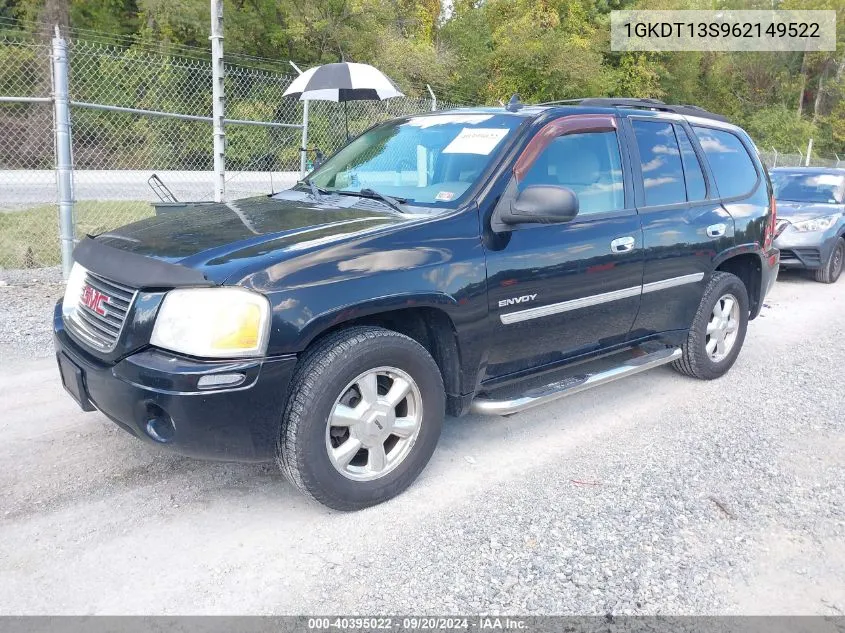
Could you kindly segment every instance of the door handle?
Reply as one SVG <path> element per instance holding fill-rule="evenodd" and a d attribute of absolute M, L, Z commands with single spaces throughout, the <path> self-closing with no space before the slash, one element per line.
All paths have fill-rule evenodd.
<path fill-rule="evenodd" d="M 721 237 L 725 235 L 727 226 L 723 223 L 717 223 L 707 227 L 706 232 L 708 237 L 713 238 Z"/>
<path fill-rule="evenodd" d="M 614 239 L 611 243 L 611 251 L 614 253 L 624 253 L 633 250 L 635 243 L 635 238 L 630 236 Z"/>

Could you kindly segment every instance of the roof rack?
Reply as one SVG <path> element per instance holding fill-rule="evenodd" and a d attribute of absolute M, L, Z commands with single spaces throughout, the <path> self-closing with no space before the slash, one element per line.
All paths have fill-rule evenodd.
<path fill-rule="evenodd" d="M 585 106 L 610 107 L 637 108 L 670 112 L 688 116 L 693 116 L 727 122 L 729 118 L 708 111 L 698 106 L 685 104 L 667 104 L 660 100 L 644 98 L 581 98 L 541 103 L 536 105 L 564 105 L 568 104 Z"/>

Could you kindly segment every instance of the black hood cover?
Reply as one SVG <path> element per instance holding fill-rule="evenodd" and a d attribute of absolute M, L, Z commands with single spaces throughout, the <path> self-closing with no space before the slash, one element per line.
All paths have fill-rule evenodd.
<path fill-rule="evenodd" d="M 271 196 L 264 196 L 225 203 L 201 203 L 181 205 L 162 205 L 157 208 L 157 215 L 96 236 L 95 240 L 100 246 L 200 271 L 207 280 L 221 283 L 236 270 L 239 260 L 273 255 L 275 260 L 284 258 L 285 252 L 298 253 L 403 222 L 419 216 L 400 217 L 380 202 L 351 196 L 325 196 L 316 200 L 309 194 L 292 190 Z M 116 280 L 121 271 L 99 270 Z"/>

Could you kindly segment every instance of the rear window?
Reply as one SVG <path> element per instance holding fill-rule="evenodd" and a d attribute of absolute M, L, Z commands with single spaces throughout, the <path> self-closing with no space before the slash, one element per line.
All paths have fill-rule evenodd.
<path fill-rule="evenodd" d="M 635 120 L 633 126 L 640 156 L 645 196 L 645 205 L 650 206 L 660 206 L 686 202 L 687 198 L 681 156 L 672 124 L 664 122 Z"/>
<path fill-rule="evenodd" d="M 677 126 L 675 128 L 680 146 L 685 176 L 687 193 L 687 199 L 690 201 L 696 201 L 703 200 L 706 196 L 706 186 L 703 171 L 701 165 L 686 131 L 683 127 Z"/>
<path fill-rule="evenodd" d="M 756 185 L 758 177 L 753 161 L 744 145 L 737 136 L 730 132 L 697 126 L 692 126 L 709 163 L 721 198 L 731 198 L 748 194 Z"/>

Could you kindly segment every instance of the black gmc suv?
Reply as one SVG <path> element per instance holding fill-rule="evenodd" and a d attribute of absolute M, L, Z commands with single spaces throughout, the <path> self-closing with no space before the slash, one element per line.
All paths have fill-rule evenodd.
<path fill-rule="evenodd" d="M 445 414 L 509 414 L 664 364 L 696 378 L 715 379 L 731 368 L 743 344 L 748 321 L 756 317 L 777 273 L 780 255 L 772 245 L 776 219 L 770 180 L 748 135 L 720 117 L 691 106 L 671 106 L 652 100 L 587 99 L 563 104 L 464 109 L 402 118 L 371 127 L 290 190 L 267 196 L 212 205 L 192 205 L 80 241 L 64 299 L 54 312 L 55 343 L 63 385 L 85 410 L 97 409 L 137 438 L 190 455 L 235 460 L 274 460 L 299 489 L 332 508 L 351 510 L 388 500 L 412 483 L 432 456 Z"/>

